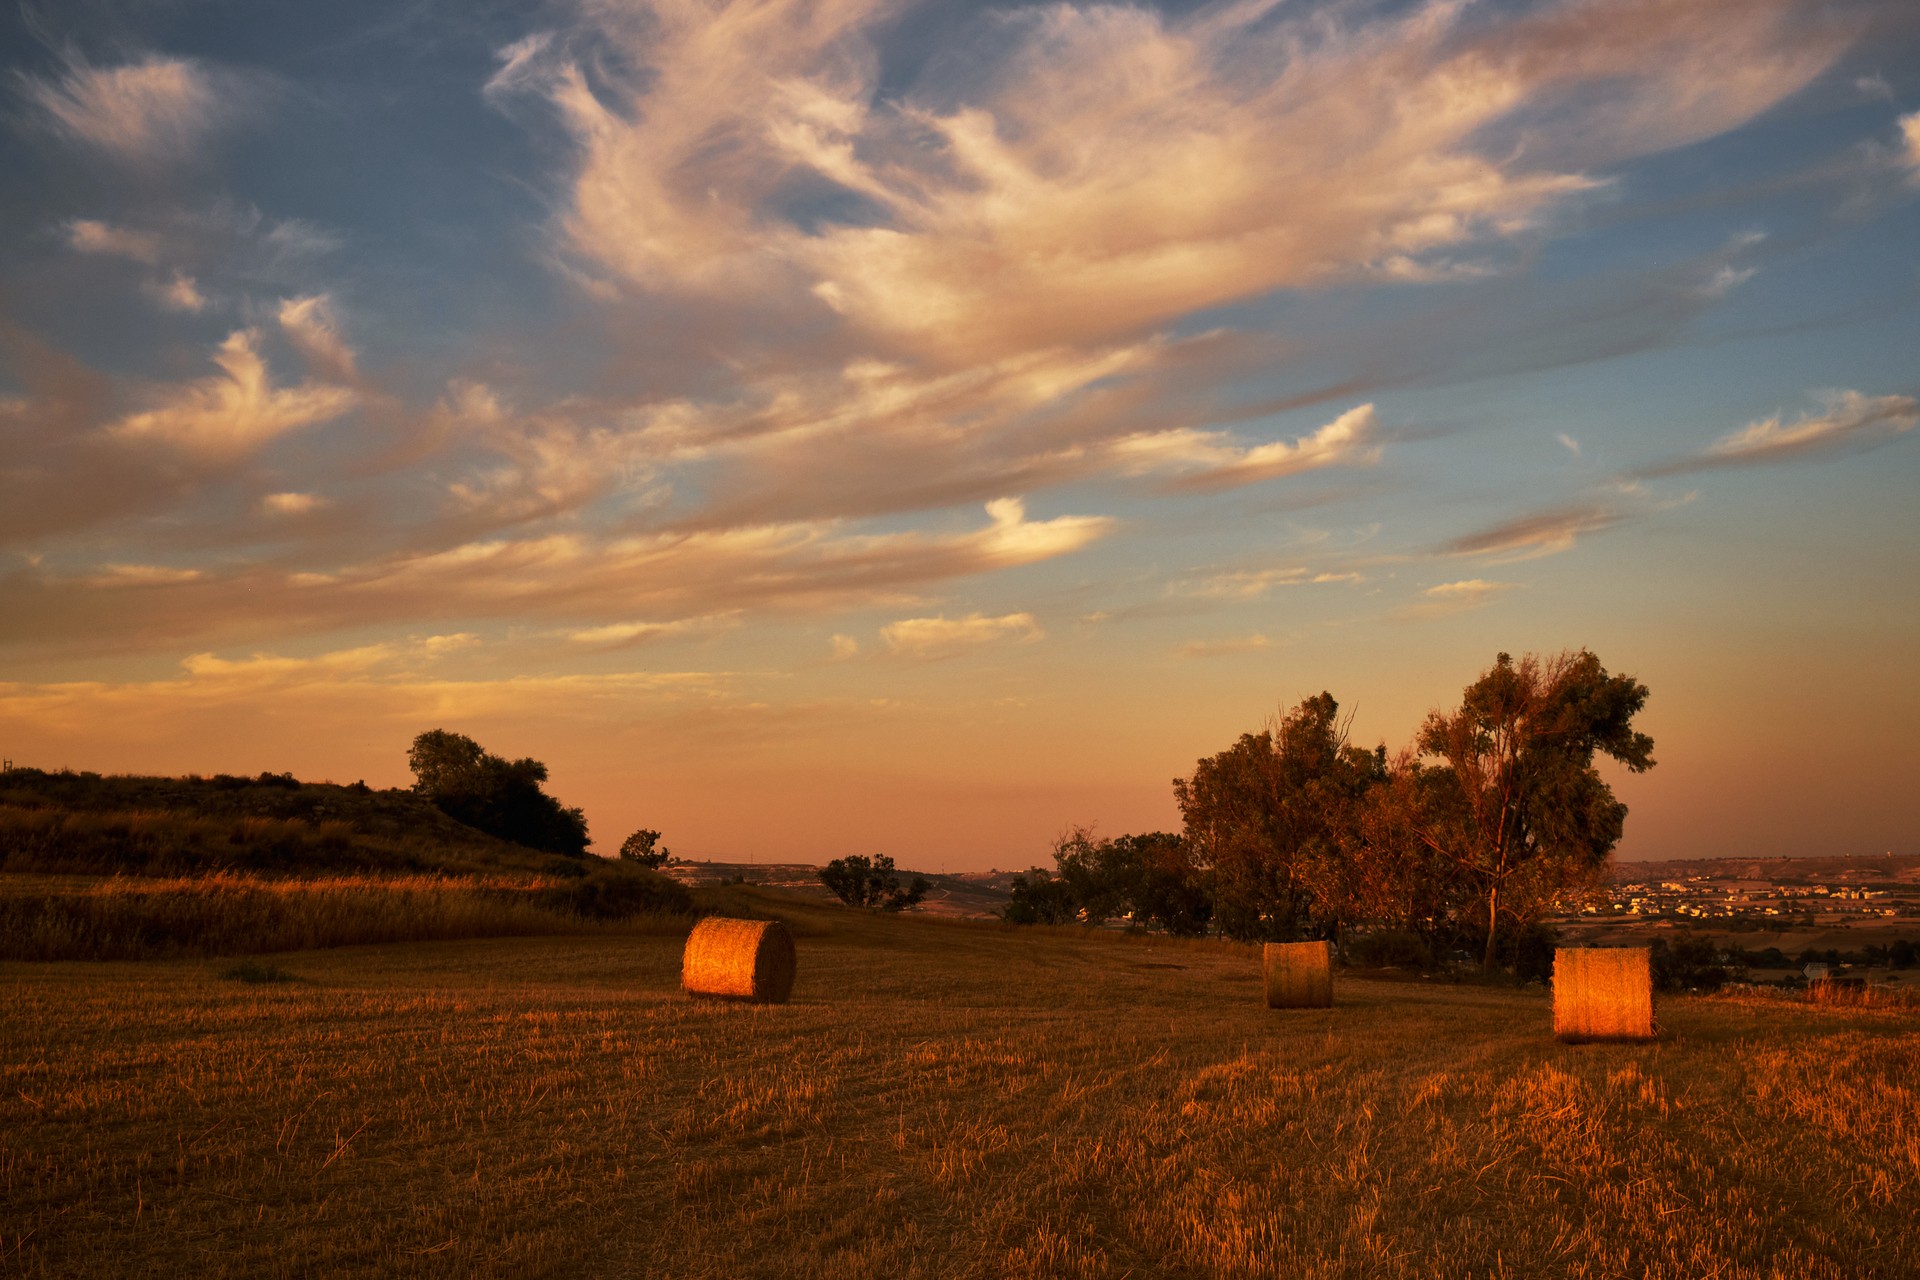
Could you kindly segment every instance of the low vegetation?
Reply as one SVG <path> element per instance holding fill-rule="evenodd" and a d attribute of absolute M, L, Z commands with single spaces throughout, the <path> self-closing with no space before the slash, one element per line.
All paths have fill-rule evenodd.
<path fill-rule="evenodd" d="M 1333 1009 L 1266 1010 L 1257 948 L 1224 941 L 906 919 L 735 889 L 704 906 L 783 917 L 799 942 L 799 975 L 788 1005 L 691 1001 L 678 991 L 681 935 L 586 934 L 278 955 L 265 962 L 292 981 L 227 980 L 219 962 L 0 966 L 0 1276 L 549 1276 L 637 1274 L 689 1277 L 1388 1277 L 1898 1277 L 1920 1273 L 1920 1027 L 1911 1011 L 1720 995 L 1661 999 L 1659 1044 L 1564 1046 L 1552 1039 L 1550 1001 L 1539 992 L 1422 980 L 1337 980 Z"/>

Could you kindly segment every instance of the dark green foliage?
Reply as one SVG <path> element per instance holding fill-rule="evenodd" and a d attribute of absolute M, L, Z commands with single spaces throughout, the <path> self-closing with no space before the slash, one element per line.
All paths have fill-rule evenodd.
<path fill-rule="evenodd" d="M 1018 925 L 1065 924 L 1080 919 L 1080 907 L 1070 884 L 1037 868 L 1023 875 L 1016 875 L 1011 882 L 1009 899 L 1001 914 L 1006 922 Z"/>
<path fill-rule="evenodd" d="M 1653 766 L 1652 739 L 1632 727 L 1649 691 L 1630 677 L 1610 675 L 1592 653 L 1583 650 L 1542 660 L 1529 655 L 1517 663 L 1503 652 L 1493 667 L 1465 689 L 1457 712 L 1430 714 L 1417 739 L 1417 750 L 1440 763 L 1414 769 L 1418 802 L 1411 818 L 1416 839 L 1478 893 L 1483 905 L 1486 967 L 1495 965 L 1502 916 L 1524 925 L 1567 889 L 1597 884 L 1623 829 L 1626 812 L 1594 765 L 1595 754 L 1607 755 L 1637 773 Z"/>
<path fill-rule="evenodd" d="M 1354 915 L 1351 850 L 1356 843 L 1361 797 L 1385 775 L 1384 752 L 1350 747 L 1335 698 L 1325 692 L 1302 702 L 1266 732 L 1245 735 L 1230 749 L 1197 762 L 1193 776 L 1173 781 L 1189 844 L 1213 876 L 1215 922 L 1226 936 L 1244 940 L 1297 940 L 1327 937 Z"/>
<path fill-rule="evenodd" d="M 1019 924 L 1082 921 L 1091 925 L 1116 918 L 1182 935 L 1203 935 L 1214 910 L 1207 875 L 1195 864 L 1188 843 L 1174 833 L 1150 833 L 1097 840 L 1090 829 L 1077 826 L 1056 839 L 1053 854 L 1057 870 L 1053 877 L 1039 870 L 1014 879 L 1003 919 Z"/>
<path fill-rule="evenodd" d="M 1687 991 L 1718 991 L 1732 976 L 1717 944 L 1707 938 L 1679 937 L 1670 943 L 1665 939 L 1657 939 L 1650 945 L 1653 983 L 1656 989 L 1664 992 Z"/>
<path fill-rule="evenodd" d="M 619 851 L 619 857 L 623 860 L 637 863 L 650 869 L 657 869 L 665 865 L 671 858 L 671 851 L 658 844 L 662 834 L 657 830 L 641 829 L 631 834 L 623 843 Z"/>
<path fill-rule="evenodd" d="M 224 979 L 252 984 L 276 984 L 296 981 L 294 974 L 273 964 L 247 960 L 223 970 L 220 976 Z"/>
<path fill-rule="evenodd" d="M 1502 962 L 1519 981 L 1551 983 L 1555 948 L 1560 940 L 1559 931 L 1538 922 L 1530 922 L 1521 929 L 1508 931 L 1502 938 L 1499 954 Z"/>
<path fill-rule="evenodd" d="M 924 898 L 930 886 L 924 877 L 916 875 L 905 889 L 901 888 L 892 856 L 879 855 L 870 859 L 862 854 L 832 860 L 819 874 L 818 879 L 844 903 L 859 907 L 875 907 L 890 911 L 900 911 L 919 904 Z"/>
<path fill-rule="evenodd" d="M 1435 961 L 1434 951 L 1424 938 L 1408 930 L 1391 927 L 1383 927 L 1356 934 L 1347 940 L 1343 949 L 1345 960 L 1356 966 L 1366 968 L 1404 968 L 1421 970 L 1433 968 Z"/>
<path fill-rule="evenodd" d="M 1913 941 L 1902 938 L 1895 941 L 1889 948 L 1889 961 L 1892 966 L 1899 969 L 1911 968 L 1916 962 L 1916 946 Z"/>
<path fill-rule="evenodd" d="M 510 761 L 486 752 L 470 737 L 437 729 L 416 736 L 407 757 L 417 779 L 415 789 L 452 817 L 490 835 L 532 848 L 577 857 L 587 854 L 587 823 L 581 809 L 564 807 L 540 789 L 549 776 L 545 764 L 530 758 Z"/>

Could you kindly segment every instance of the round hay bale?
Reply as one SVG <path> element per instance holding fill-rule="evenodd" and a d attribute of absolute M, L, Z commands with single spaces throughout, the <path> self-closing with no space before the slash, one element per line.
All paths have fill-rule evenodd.
<path fill-rule="evenodd" d="M 1553 1012 L 1555 1036 L 1567 1043 L 1598 1041 L 1649 1041 L 1656 1038 L 1649 947 L 1602 948 L 1556 948 L 1553 975 Z"/>
<path fill-rule="evenodd" d="M 1268 1008 L 1324 1008 L 1332 1006 L 1332 944 L 1324 941 L 1291 943 L 1266 943 L 1263 949 L 1264 987 Z"/>
<path fill-rule="evenodd" d="M 789 998 L 796 969 L 796 953 L 790 934 L 781 922 L 710 917 L 698 921 L 688 939 L 683 958 L 683 987 L 689 994 L 783 1003 Z"/>

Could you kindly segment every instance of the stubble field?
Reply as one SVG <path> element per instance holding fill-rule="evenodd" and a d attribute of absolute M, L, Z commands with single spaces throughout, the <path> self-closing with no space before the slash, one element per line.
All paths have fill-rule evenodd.
<path fill-rule="evenodd" d="M 1543 992 L 1342 977 L 1334 1010 L 1266 1011 L 1253 948 L 876 917 L 736 890 L 733 905 L 786 916 L 798 934 L 801 968 L 792 1004 L 770 1007 L 691 1001 L 677 992 L 679 939 L 635 934 L 413 944 L 272 956 L 295 981 L 264 985 L 225 980 L 218 960 L 0 965 L 0 1275 L 945 1277 L 1914 1276 L 1920 1264 L 1920 1016 L 1908 1008 L 1818 1008 L 1752 997 L 1661 1000 L 1658 1045 L 1557 1045 Z"/>

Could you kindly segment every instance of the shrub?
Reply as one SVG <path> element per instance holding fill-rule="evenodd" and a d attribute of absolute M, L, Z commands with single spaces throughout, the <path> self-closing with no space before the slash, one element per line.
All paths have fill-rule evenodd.
<path fill-rule="evenodd" d="M 545 764 L 530 758 L 510 761 L 485 751 L 471 738 L 437 729 L 417 735 L 408 753 L 409 764 L 416 776 L 416 790 L 449 815 L 487 834 L 532 848 L 578 857 L 586 855 L 588 841 L 586 820 L 581 809 L 564 807 L 540 789 L 549 776 Z"/>
<path fill-rule="evenodd" d="M 597 868 L 572 883 L 544 890 L 538 901 L 546 909 L 567 912 L 588 920 L 626 920 L 642 914 L 686 914 L 692 911 L 692 898 L 683 885 L 666 877 L 615 865 Z"/>
<path fill-rule="evenodd" d="M 1406 929 L 1382 928 L 1348 938 L 1345 949 L 1348 962 L 1361 967 L 1427 969 L 1434 967 L 1434 953 L 1424 940 Z"/>

